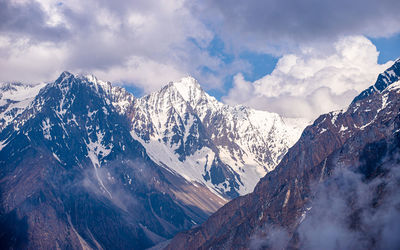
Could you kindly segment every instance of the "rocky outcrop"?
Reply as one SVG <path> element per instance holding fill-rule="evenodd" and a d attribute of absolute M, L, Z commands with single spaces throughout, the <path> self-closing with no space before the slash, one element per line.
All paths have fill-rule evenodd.
<path fill-rule="evenodd" d="M 386 80 L 386 89 L 377 89 L 357 99 L 345 110 L 329 113 L 321 116 L 311 125 L 304 130 L 300 139 L 288 152 L 277 167 L 260 180 L 253 193 L 237 198 L 225 205 L 215 213 L 202 225 L 188 231 L 180 233 L 170 242 L 166 249 L 244 249 L 253 248 L 280 249 L 284 248 L 325 249 L 338 249 L 399 248 L 400 242 L 396 239 L 399 227 L 390 222 L 400 219 L 398 187 L 400 142 L 400 83 L 397 77 L 392 76 L 392 81 Z M 400 60 L 396 64 L 382 75 L 392 75 L 392 68 L 399 68 Z M 378 217 L 390 210 L 386 217 Z M 382 80 L 380 75 L 377 82 Z"/>

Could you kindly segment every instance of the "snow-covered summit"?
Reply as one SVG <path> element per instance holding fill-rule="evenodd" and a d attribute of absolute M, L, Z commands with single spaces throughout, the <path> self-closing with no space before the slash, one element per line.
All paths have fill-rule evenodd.
<path fill-rule="evenodd" d="M 220 194 L 233 197 L 238 194 L 242 195 L 251 192 L 258 180 L 277 165 L 288 148 L 294 144 L 300 135 L 303 128 L 307 125 L 307 121 L 285 119 L 274 113 L 256 110 L 242 106 L 229 106 L 218 101 L 203 90 L 198 82 L 192 77 L 186 77 L 178 81 L 171 82 L 159 90 L 136 100 L 132 117 L 132 135 L 143 143 L 149 154 L 155 161 L 184 176 L 187 180 L 201 183 Z"/>
<path fill-rule="evenodd" d="M 94 87 L 98 92 L 100 88 L 105 92 L 110 93 L 112 86 L 110 82 L 99 80 L 98 78 L 91 74 L 73 74 L 67 71 L 63 71 L 58 78 L 51 86 L 60 86 L 61 88 L 65 87 L 70 86 L 73 84 L 87 84 Z"/>
<path fill-rule="evenodd" d="M 208 187 L 213 192 L 224 198 L 231 198 L 251 192 L 259 179 L 274 168 L 286 152 L 296 141 L 307 124 L 305 121 L 285 119 L 275 113 L 256 110 L 242 106 L 230 106 L 218 101 L 203 90 L 197 80 L 192 77 L 185 77 L 178 81 L 169 83 L 158 91 L 149 94 L 140 98 L 136 98 L 122 87 L 113 86 L 108 82 L 99 80 L 93 75 L 77 75 L 64 71 L 55 82 L 39 86 L 26 103 L 18 112 L 21 113 L 30 103 L 33 108 L 15 127 L 19 127 L 43 108 L 45 103 L 52 103 L 50 112 L 55 112 L 58 120 L 62 122 L 73 122 L 78 118 L 72 115 L 71 108 L 76 107 L 83 100 L 78 100 L 78 95 L 102 101 L 90 108 L 90 118 L 94 112 L 98 112 L 95 107 L 103 106 L 108 108 L 102 111 L 105 115 L 116 112 L 126 118 L 131 127 L 131 136 L 142 144 L 151 158 L 161 166 L 175 174 L 184 177 L 187 181 Z M 89 108 L 83 105 L 81 110 Z M 8 122 L 12 120 L 12 115 Z"/>
<path fill-rule="evenodd" d="M 72 88 L 73 84 L 83 84 L 88 86 L 93 89 L 96 93 L 104 98 L 108 102 L 112 103 L 115 108 L 117 109 L 120 114 L 124 114 L 129 107 L 131 106 L 135 99 L 134 96 L 123 88 L 116 86 L 112 86 L 111 82 L 99 80 L 96 76 L 90 74 L 73 74 L 67 71 L 63 71 L 56 81 L 47 87 L 56 87 L 62 89 L 63 95 Z"/>
<path fill-rule="evenodd" d="M 190 76 L 186 77 L 185 77 L 178 81 L 169 83 L 169 86 L 176 89 L 185 101 L 189 102 L 190 104 L 195 105 L 200 101 L 203 99 L 214 99 L 215 101 L 215 98 L 210 96 L 203 90 L 198 81 L 194 78 Z"/>

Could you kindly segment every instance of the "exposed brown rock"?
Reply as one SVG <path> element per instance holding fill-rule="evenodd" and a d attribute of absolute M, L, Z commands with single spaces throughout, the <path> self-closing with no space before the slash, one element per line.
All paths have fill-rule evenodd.
<path fill-rule="evenodd" d="M 236 199 L 228 203 L 211 216 L 205 223 L 198 227 L 175 236 L 166 249 L 247 249 L 251 247 L 251 242 L 254 237 L 268 237 L 268 226 L 283 228 L 288 235 L 290 240 L 287 247 L 292 248 L 302 247 L 296 231 L 301 221 L 301 216 L 307 209 L 307 205 L 312 203 L 314 195 L 313 185 L 328 179 L 337 168 L 346 168 L 358 171 L 365 174 L 365 178 L 373 178 L 383 173 L 378 167 L 368 167 L 368 161 L 375 163 L 391 148 L 393 152 L 397 152 L 399 148 L 398 140 L 400 124 L 399 120 L 400 100 L 399 82 L 388 87 L 383 93 L 375 92 L 363 97 L 352 103 L 346 111 L 332 112 L 321 116 L 310 126 L 305 129 L 299 141 L 289 150 L 275 170 L 263 177 L 257 185 L 253 193 Z M 272 247 L 263 244 L 263 248 Z"/>

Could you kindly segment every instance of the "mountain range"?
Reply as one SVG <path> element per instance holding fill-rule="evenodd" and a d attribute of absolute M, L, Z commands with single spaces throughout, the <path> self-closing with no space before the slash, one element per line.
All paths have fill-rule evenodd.
<path fill-rule="evenodd" d="M 91 75 L 75 75 L 64 71 L 54 82 L 33 85 L 17 83 L 2 84 L 0 91 L 0 244 L 6 248 L 99 248 L 124 248 L 143 249 L 170 238 L 179 232 L 204 222 L 209 215 L 231 199 L 251 192 L 259 179 L 276 166 L 290 146 L 294 144 L 307 122 L 299 119 L 285 119 L 276 114 L 240 106 L 232 107 L 221 103 L 202 90 L 198 82 L 193 77 L 187 77 L 177 82 L 171 82 L 159 91 L 137 99 L 123 88 L 114 86 Z"/>
<path fill-rule="evenodd" d="M 6 249 L 70 248 L 75 249 L 144 249 L 150 247 L 176 249 L 397 249 L 400 245 L 399 239 L 400 201 L 399 191 L 400 169 L 400 60 L 396 60 L 391 67 L 379 75 L 375 84 L 358 95 L 346 109 L 323 114 L 311 124 L 305 120 L 284 118 L 276 114 L 240 106 L 230 106 L 222 103 L 206 93 L 194 78 L 186 77 L 176 82 L 170 82 L 157 92 L 138 98 L 122 88 L 100 80 L 92 75 L 75 75 L 64 71 L 54 82 L 38 84 L 6 83 L 0 89 L 0 245 Z"/>
<path fill-rule="evenodd" d="M 252 193 L 236 198 L 222 207 L 203 224 L 188 231 L 180 233 L 168 244 L 167 249 L 390 249 L 398 249 L 400 245 L 399 235 L 400 207 L 400 167 L 400 58 L 391 67 L 378 76 L 376 83 L 356 97 L 346 109 L 322 115 L 304 130 L 300 138 L 284 157 L 276 168 L 261 179 Z"/>

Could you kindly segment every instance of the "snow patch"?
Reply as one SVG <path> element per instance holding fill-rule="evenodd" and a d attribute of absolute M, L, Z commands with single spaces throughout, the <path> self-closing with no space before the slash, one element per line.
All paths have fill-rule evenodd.
<path fill-rule="evenodd" d="M 349 127 L 346 127 L 342 124 L 340 129 L 339 132 L 343 132 L 349 129 L 347 128 Z"/>
<path fill-rule="evenodd" d="M 104 133 L 102 133 L 98 131 L 96 131 L 96 133 L 97 141 L 92 141 L 89 137 L 89 143 L 87 143 L 88 156 L 91 161 L 93 165 L 96 177 L 100 185 L 107 194 L 112 198 L 111 192 L 106 188 L 99 174 L 98 169 L 99 168 L 101 167 L 100 160 L 110 154 L 112 149 L 112 145 L 105 146 L 103 143 Z"/>
<path fill-rule="evenodd" d="M 63 164 L 63 163 L 55 153 L 54 152 L 52 153 L 54 158 L 59 162 L 62 164 Z"/>
<path fill-rule="evenodd" d="M 6 140 L 0 141 L 0 151 L 5 147 L 6 147 L 9 142 L 7 137 L 7 139 Z"/>
<path fill-rule="evenodd" d="M 339 115 L 340 114 L 344 111 L 342 110 L 336 110 L 338 111 L 334 111 L 330 113 L 332 117 L 331 120 L 332 124 L 334 125 Z"/>
<path fill-rule="evenodd" d="M 289 187 L 286 193 L 284 202 L 282 207 L 284 208 L 284 206 L 285 208 L 289 200 L 291 192 L 290 188 Z"/>
<path fill-rule="evenodd" d="M 42 121 L 42 125 L 43 135 L 45 139 L 50 140 L 51 140 L 51 136 L 50 132 L 51 126 L 50 119 L 47 117 L 46 119 Z"/>

